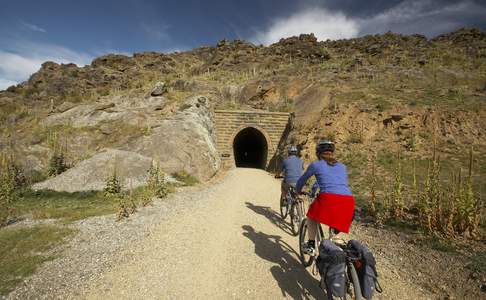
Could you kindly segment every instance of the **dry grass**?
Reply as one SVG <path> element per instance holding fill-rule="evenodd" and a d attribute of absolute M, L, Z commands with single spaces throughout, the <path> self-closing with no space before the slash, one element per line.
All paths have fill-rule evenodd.
<path fill-rule="evenodd" d="M 480 238 L 482 234 L 480 225 L 484 223 L 484 209 L 479 192 L 473 189 L 473 153 L 471 149 L 469 160 L 469 167 L 466 175 L 461 171 L 461 167 L 452 168 L 459 171 L 445 171 L 441 169 L 441 162 L 435 152 L 428 163 L 426 176 L 420 182 L 417 178 L 417 167 L 415 159 L 412 164 L 412 184 L 406 184 L 403 177 L 402 160 L 398 155 L 395 161 L 394 179 L 385 181 L 381 195 L 381 201 L 377 199 L 376 182 L 383 179 L 379 178 L 373 170 L 370 175 L 371 181 L 371 196 L 368 203 L 369 209 L 379 222 L 403 222 L 418 225 L 425 233 L 436 234 L 446 237 L 455 237 L 459 236 L 473 238 Z"/>

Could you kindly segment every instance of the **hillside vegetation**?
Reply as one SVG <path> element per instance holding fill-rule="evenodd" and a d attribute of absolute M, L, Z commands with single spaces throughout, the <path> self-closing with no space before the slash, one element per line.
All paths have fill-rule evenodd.
<path fill-rule="evenodd" d="M 300 145 L 306 160 L 312 160 L 315 141 L 321 137 L 329 137 L 337 142 L 339 158 L 348 163 L 353 189 L 360 199 L 369 199 L 372 192 L 383 198 L 395 179 L 397 166 L 400 160 L 401 193 L 407 194 L 406 189 L 425 183 L 433 154 L 440 162 L 442 176 L 446 179 L 466 173 L 470 164 L 473 189 L 478 194 L 485 188 L 486 154 L 486 33 L 477 29 L 462 29 L 430 39 L 419 35 L 404 35 L 389 33 L 344 40 L 319 41 L 311 34 L 288 38 L 266 47 L 239 40 L 232 41 L 222 40 L 215 46 L 205 46 L 188 51 L 165 54 L 153 52 L 136 53 L 132 56 L 108 55 L 94 59 L 90 65 L 79 67 L 73 64 L 59 64 L 47 62 L 25 82 L 0 92 L 1 149 L 7 152 L 16 152 L 15 159 L 31 182 L 44 180 L 54 156 L 61 153 L 67 165 L 74 165 L 105 148 L 121 148 L 139 143 L 139 138 L 152 135 L 155 120 L 172 116 L 184 109 L 183 100 L 196 95 L 206 96 L 213 107 L 231 109 L 259 109 L 295 112 L 294 126 L 288 138 L 282 145 L 293 143 Z M 378 183 L 374 192 L 370 190 L 371 169 Z"/>

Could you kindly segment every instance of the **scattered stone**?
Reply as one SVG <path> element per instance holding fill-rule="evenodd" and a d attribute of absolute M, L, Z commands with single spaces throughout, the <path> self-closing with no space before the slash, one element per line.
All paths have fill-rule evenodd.
<path fill-rule="evenodd" d="M 167 90 L 167 85 L 163 82 L 157 82 L 155 86 L 150 93 L 150 96 L 154 97 L 161 96 L 166 93 L 167 93 L 168 89 Z"/>
<path fill-rule="evenodd" d="M 113 103 L 101 103 L 97 104 L 94 108 L 94 110 L 101 111 L 106 110 L 106 109 L 115 107 L 115 104 Z"/>
<path fill-rule="evenodd" d="M 62 113 L 76 106 L 77 105 L 71 102 L 67 101 L 65 102 L 64 102 L 60 105 L 56 107 L 55 111 L 59 113 Z"/>

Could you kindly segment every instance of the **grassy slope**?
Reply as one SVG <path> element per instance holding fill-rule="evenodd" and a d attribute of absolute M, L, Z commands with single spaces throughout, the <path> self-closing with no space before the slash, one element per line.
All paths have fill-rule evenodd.
<path fill-rule="evenodd" d="M 29 227 L 19 227 L 5 228 L 0 231 L 0 296 L 5 295 L 12 290 L 26 277 L 34 273 L 38 266 L 44 262 L 54 259 L 56 255 L 49 252 L 62 243 L 73 231 L 67 228 L 53 225 L 40 225 Z"/>

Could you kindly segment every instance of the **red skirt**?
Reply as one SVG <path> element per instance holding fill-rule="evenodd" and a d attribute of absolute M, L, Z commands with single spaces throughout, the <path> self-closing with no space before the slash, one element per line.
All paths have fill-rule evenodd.
<path fill-rule="evenodd" d="M 349 229 L 354 215 L 355 203 L 354 196 L 327 193 L 320 193 L 310 206 L 306 216 L 311 219 L 335 229 L 336 229 L 342 232 L 349 233 Z"/>

